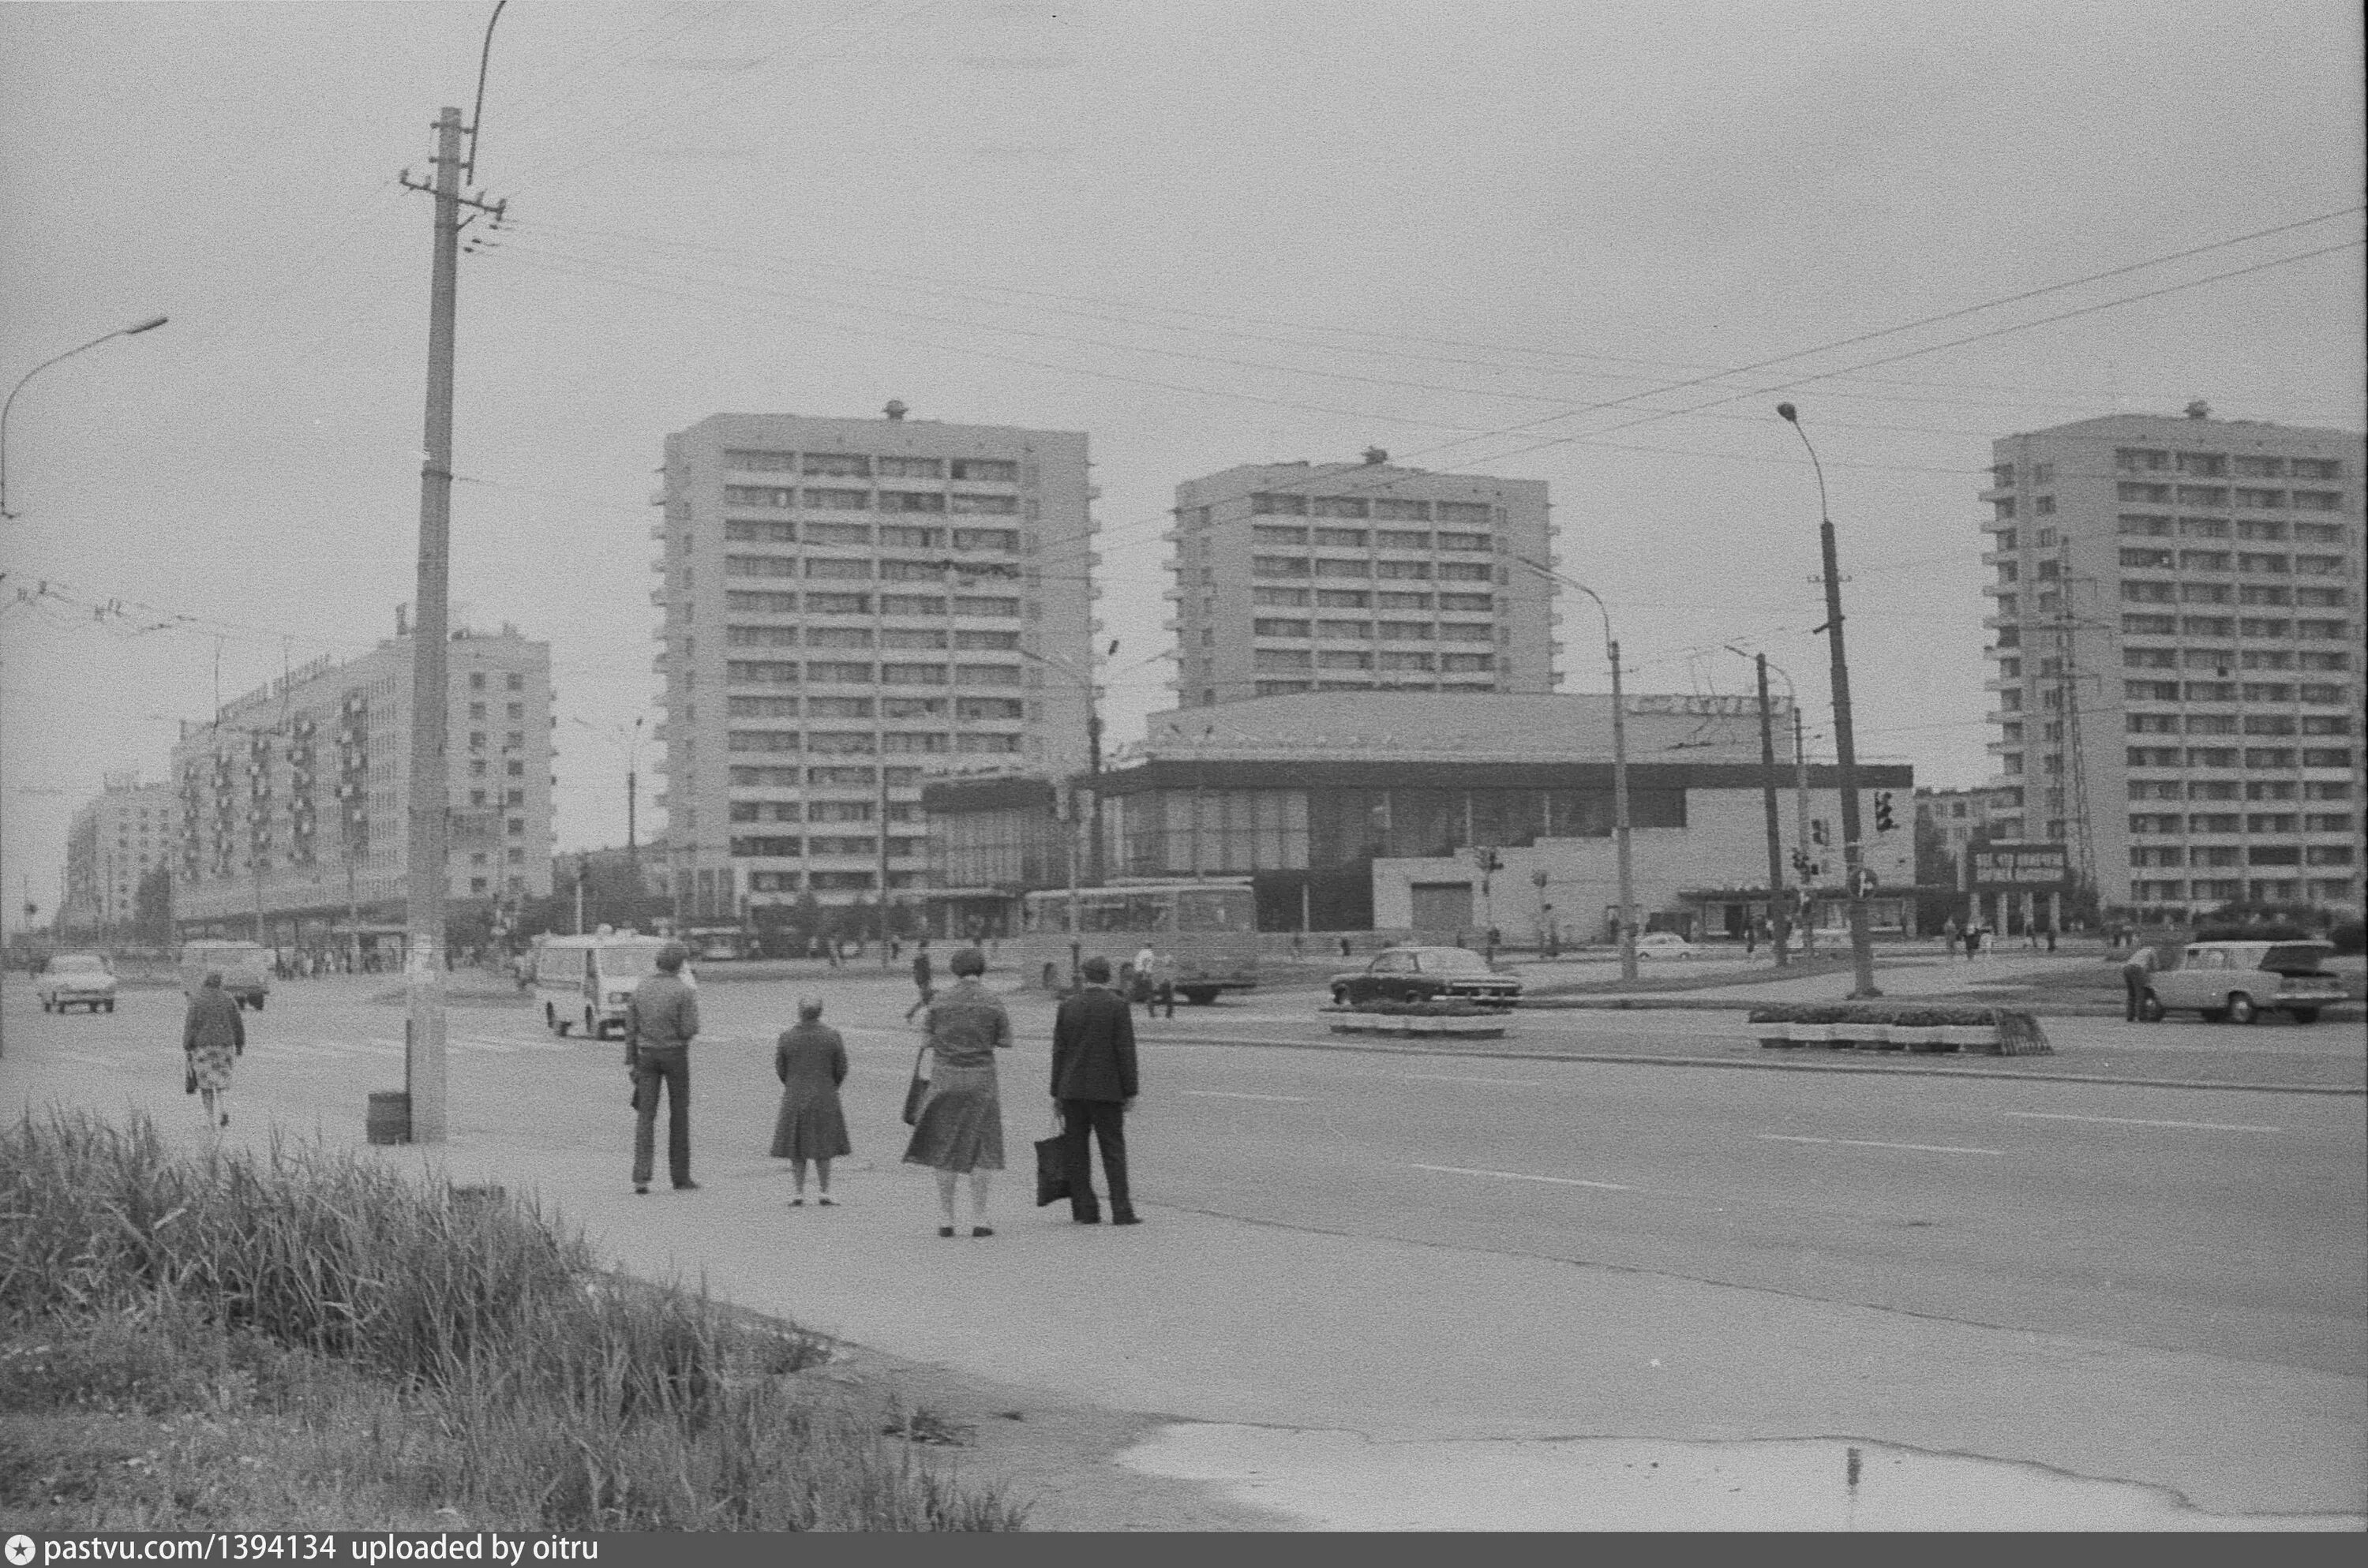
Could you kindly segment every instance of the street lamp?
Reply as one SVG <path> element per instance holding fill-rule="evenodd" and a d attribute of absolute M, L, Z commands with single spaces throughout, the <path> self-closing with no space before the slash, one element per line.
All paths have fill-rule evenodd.
<path fill-rule="evenodd" d="M 1806 868 L 1810 835 L 1806 760 L 1802 712 L 1794 682 L 1789 672 L 1760 653 L 1749 653 L 1735 644 L 1725 644 L 1726 650 L 1755 662 L 1760 717 L 1772 915 L 1775 923 L 1775 957 L 1780 967 L 1785 963 L 1789 923 L 1779 898 L 1782 864 L 1775 800 L 1775 771 L 1767 676 L 1771 670 L 1784 680 L 1792 720 L 1795 774 L 1796 855 L 1800 867 Z M 1814 955 L 1814 920 L 1809 901 L 1807 874 L 1804 869 L 1800 884 L 1802 914 L 1801 951 L 1804 959 Z"/>
<path fill-rule="evenodd" d="M 1531 559 L 1516 556 L 1518 563 L 1540 576 L 1583 593 L 1596 604 L 1602 619 L 1611 685 L 1614 757 L 1614 800 L 1618 907 L 1618 941 L 1622 981 L 1632 982 L 1639 978 L 1636 947 L 1636 908 L 1634 895 L 1629 788 L 1620 648 L 1610 623 L 1608 608 L 1596 591 Z"/>
<path fill-rule="evenodd" d="M 131 325 L 105 334 L 36 366 L 17 381 L 0 408 L 0 519 L 14 519 L 17 515 L 6 509 L 6 434 L 7 418 L 17 395 L 29 381 L 42 370 L 116 337 L 138 335 L 166 324 L 167 316 L 158 315 Z"/>
<path fill-rule="evenodd" d="M 1820 494 L 1820 544 L 1827 620 L 1823 629 L 1829 636 L 1831 683 L 1848 913 L 1854 969 L 1853 999 L 1880 996 L 1874 982 L 1872 944 L 1868 923 L 1858 786 L 1836 534 L 1830 517 L 1821 463 L 1792 403 L 1778 403 L 1777 415 L 1793 426 L 1810 455 Z"/>

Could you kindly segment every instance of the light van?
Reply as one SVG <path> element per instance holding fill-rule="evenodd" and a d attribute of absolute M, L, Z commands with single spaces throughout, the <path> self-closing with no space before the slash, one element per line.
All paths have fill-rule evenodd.
<path fill-rule="evenodd" d="M 223 988 L 243 1007 L 263 1010 L 270 991 L 275 955 L 273 950 L 253 942 L 235 940 L 200 940 L 186 943 L 180 953 L 178 975 L 184 994 L 194 997 L 209 971 L 220 971 L 223 976 Z"/>
<path fill-rule="evenodd" d="M 586 1039 L 606 1038 L 612 1025 L 622 1033 L 628 1004 L 641 981 L 656 971 L 656 956 L 667 944 L 668 938 L 626 933 L 545 937 L 537 944 L 533 958 L 533 987 L 548 1028 L 564 1037 L 580 1025 Z"/>

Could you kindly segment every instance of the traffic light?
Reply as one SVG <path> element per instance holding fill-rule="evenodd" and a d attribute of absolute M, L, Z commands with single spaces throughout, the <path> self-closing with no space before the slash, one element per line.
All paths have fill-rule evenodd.
<path fill-rule="evenodd" d="M 1818 846 L 1827 846 L 1829 843 L 1827 824 L 1824 819 L 1814 819 L 1811 824 L 1812 842 Z"/>
<path fill-rule="evenodd" d="M 1493 873 L 1504 869 L 1500 854 L 1496 848 L 1485 846 L 1473 846 L 1470 851 L 1474 866 L 1484 873 Z"/>
<path fill-rule="evenodd" d="M 1875 825 L 1878 832 L 1887 832 L 1895 830 L 1897 825 L 1893 808 L 1893 793 L 1887 790 L 1877 790 L 1873 797 Z"/>

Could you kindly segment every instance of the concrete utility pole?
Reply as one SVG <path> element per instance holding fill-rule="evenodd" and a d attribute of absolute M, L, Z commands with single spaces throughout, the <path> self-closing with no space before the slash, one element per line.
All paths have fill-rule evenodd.
<path fill-rule="evenodd" d="M 1853 1000 L 1882 995 L 1874 983 L 1871 935 L 1869 931 L 1855 754 L 1836 534 L 1830 518 L 1821 465 L 1791 403 L 1779 403 L 1778 414 L 1794 427 L 1810 453 L 1820 493 L 1820 543 L 1824 592 L 1827 619 L 1824 630 L 1828 633 L 1847 903 L 1854 970 Z"/>
<path fill-rule="evenodd" d="M 461 198 L 461 111 L 447 106 L 436 126 L 431 310 L 412 658 L 412 712 L 406 858 L 406 1077 L 411 1139 L 421 1143 L 442 1143 L 447 1132 L 446 1023 L 443 937 L 448 828 L 448 601 L 458 249 Z"/>
<path fill-rule="evenodd" d="M 1775 759 L 1769 680 L 1769 664 L 1764 653 L 1755 656 L 1762 768 L 1763 800 L 1770 899 L 1775 965 L 1784 968 L 1788 963 L 1787 944 L 1790 922 L 1782 907 L 1783 894 L 1782 864 Z"/>

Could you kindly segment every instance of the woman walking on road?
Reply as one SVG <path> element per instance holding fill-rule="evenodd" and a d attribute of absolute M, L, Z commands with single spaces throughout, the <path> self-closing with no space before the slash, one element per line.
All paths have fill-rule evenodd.
<path fill-rule="evenodd" d="M 943 1220 L 938 1234 L 951 1238 L 955 1233 L 955 1191 L 959 1176 L 969 1176 L 973 1237 L 994 1234 L 985 1219 L 990 1173 L 1003 1168 L 1003 1139 L 995 1051 L 1013 1044 L 1008 1013 L 979 980 L 985 968 L 985 954 L 972 947 L 956 953 L 949 964 L 956 982 L 928 1006 L 924 1018 L 933 1070 L 904 1161 L 935 1168 Z"/>
<path fill-rule="evenodd" d="M 237 1002 L 223 989 L 223 976 L 220 971 L 209 971 L 189 1006 L 185 1018 L 184 1045 L 187 1068 L 185 1082 L 190 1092 L 199 1094 L 209 1127 L 226 1127 L 230 1119 L 226 1109 L 217 1108 L 217 1096 L 226 1096 L 231 1085 L 233 1060 L 244 1049 L 244 1028 Z"/>
<path fill-rule="evenodd" d="M 840 1034 L 820 1022 L 824 1004 L 809 996 L 799 1003 L 800 1023 L 778 1037 L 775 1065 L 783 1092 L 770 1150 L 771 1156 L 791 1160 L 796 1188 L 790 1206 L 803 1206 L 808 1162 L 816 1166 L 819 1205 L 836 1206 L 830 1192 L 830 1161 L 852 1153 L 838 1091 L 848 1071 L 848 1058 Z"/>

